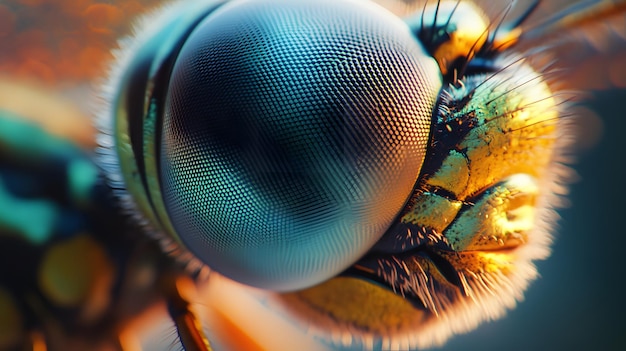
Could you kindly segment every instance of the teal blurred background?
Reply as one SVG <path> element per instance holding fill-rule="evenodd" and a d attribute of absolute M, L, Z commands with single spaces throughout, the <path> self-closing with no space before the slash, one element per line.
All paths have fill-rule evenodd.
<path fill-rule="evenodd" d="M 541 277 L 530 286 L 523 301 L 503 319 L 481 325 L 478 329 L 468 334 L 452 337 L 442 350 L 508 350 L 512 351 L 523 350 L 626 350 L 626 297 L 624 283 L 626 276 L 626 185 L 626 109 L 626 90 L 614 90 L 594 94 L 587 105 L 599 114 L 604 124 L 604 133 L 599 143 L 594 148 L 580 154 L 574 168 L 580 176 L 578 182 L 571 186 L 570 207 L 559 211 L 562 217 L 556 233 L 551 258 L 537 263 Z"/>

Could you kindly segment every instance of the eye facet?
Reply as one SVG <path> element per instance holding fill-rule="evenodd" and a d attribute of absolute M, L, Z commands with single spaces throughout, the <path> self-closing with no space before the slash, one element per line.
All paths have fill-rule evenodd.
<path fill-rule="evenodd" d="M 144 211 L 203 262 L 228 277 L 250 285 L 276 290 L 290 290 L 313 285 L 338 274 L 364 255 L 388 229 L 411 195 L 424 159 L 435 102 L 441 86 L 440 71 L 403 22 L 376 5 L 350 1 L 307 1 L 295 2 L 278 0 L 261 2 L 233 1 L 209 12 L 205 18 L 192 21 L 162 62 L 156 50 L 131 62 L 117 100 L 117 146 L 128 187 L 135 197 L 144 198 Z M 161 41 L 172 42 L 171 34 L 162 32 L 142 44 L 138 52 L 149 53 L 151 45 Z M 132 86 L 146 86 L 146 95 L 134 101 Z M 149 102 L 141 117 L 127 111 L 143 105 L 143 101 Z M 157 169 L 156 187 L 153 178 L 146 175 L 146 169 Z M 149 67 L 157 74 L 142 76 L 136 72 Z"/>

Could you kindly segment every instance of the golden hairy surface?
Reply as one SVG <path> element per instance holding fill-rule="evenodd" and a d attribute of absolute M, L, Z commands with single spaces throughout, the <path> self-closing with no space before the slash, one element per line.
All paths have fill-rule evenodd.
<path fill-rule="evenodd" d="M 443 112 L 443 126 L 451 130 L 455 123 L 474 123 L 469 133 L 455 145 L 439 170 L 427 180 L 427 184 L 445 189 L 455 195 L 458 200 L 464 200 L 510 175 L 518 173 L 526 173 L 536 177 L 542 177 L 546 171 L 552 155 L 551 149 L 555 142 L 557 117 L 556 102 L 546 84 L 533 72 L 521 68 L 513 71 L 505 81 L 491 82 L 487 80 L 476 87 L 470 102 L 458 111 L 452 108 Z M 467 87 L 455 88 L 451 87 L 453 99 L 462 97 L 475 87 Z M 467 116 L 465 121 L 458 116 Z"/>
<path fill-rule="evenodd" d="M 409 327 L 417 325 L 424 320 L 425 312 L 417 309 L 407 300 L 385 288 L 362 280 L 346 277 L 337 277 L 315 287 L 285 295 L 285 299 L 290 300 L 295 303 L 297 308 L 309 309 L 326 312 L 330 318 L 340 321 L 354 328 L 375 333 L 386 333 L 390 330 L 405 330 Z M 363 301 L 368 301 L 367 307 L 363 305 Z"/>
<path fill-rule="evenodd" d="M 516 175 L 491 188 L 470 207 L 456 218 L 455 222 L 445 232 L 445 236 L 455 250 L 499 250 L 519 246 L 527 240 L 527 235 L 535 225 L 535 213 L 536 199 L 539 195 L 539 189 L 533 178 L 523 175 Z"/>
<path fill-rule="evenodd" d="M 447 198 L 431 193 L 426 192 L 417 198 L 414 203 L 405 215 L 400 219 L 405 223 L 419 223 L 424 226 L 431 228 L 438 232 L 442 232 L 450 223 L 455 217 L 462 205 L 462 201 Z"/>

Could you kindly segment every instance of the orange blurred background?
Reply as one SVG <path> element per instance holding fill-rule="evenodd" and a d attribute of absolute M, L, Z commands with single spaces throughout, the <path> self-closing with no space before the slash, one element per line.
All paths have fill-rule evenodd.
<path fill-rule="evenodd" d="M 93 124 L 94 104 L 98 104 L 98 90 L 106 75 L 107 68 L 113 58 L 112 49 L 116 48 L 118 40 L 131 33 L 133 20 L 163 1 L 151 0 L 112 1 L 84 0 L 63 1 L 59 0 L 2 0 L 0 4 L 0 108 L 27 119 L 35 121 L 51 133 L 72 140 L 87 149 L 95 147 L 95 129 Z"/>
<path fill-rule="evenodd" d="M 111 58 L 111 49 L 115 47 L 118 39 L 129 32 L 131 28 L 131 19 L 144 12 L 159 2 L 155 0 L 108 1 L 80 0 L 67 1 L 49 0 L 8 0 L 0 3 L 0 73 L 24 80 L 28 80 L 57 85 L 67 81 L 72 82 L 89 80 L 101 74 L 106 62 Z"/>
<path fill-rule="evenodd" d="M 0 74 L 51 84 L 89 80 L 102 75 L 106 62 L 111 59 L 111 49 L 116 47 L 117 40 L 130 32 L 132 20 L 164 0 L 99 0 L 74 0 L 70 1 L 50 0 L 5 0 L 0 5 Z M 582 90 L 626 86 L 626 67 L 623 63 L 626 56 L 623 44 L 626 40 L 626 18 L 622 15 L 610 20 L 610 25 L 604 21 L 593 28 L 581 28 L 580 33 L 575 34 L 578 43 L 587 41 L 589 48 L 566 46 L 566 52 L 560 52 L 560 58 L 569 68 L 568 79 L 572 88 Z M 563 7 L 563 0 L 542 3 L 537 18 L 541 19 Z M 376 0 L 390 8 L 404 2 L 397 0 Z M 421 1 L 415 1 L 411 8 L 421 8 Z"/>

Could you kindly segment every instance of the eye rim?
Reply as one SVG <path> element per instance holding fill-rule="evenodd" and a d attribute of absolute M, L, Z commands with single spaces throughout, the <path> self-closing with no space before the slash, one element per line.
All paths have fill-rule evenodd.
<path fill-rule="evenodd" d="M 111 106 L 99 119 L 99 128 L 102 132 L 100 143 L 104 146 L 104 156 L 111 151 L 114 162 L 107 158 L 103 164 L 109 181 L 116 189 L 120 189 L 119 195 L 126 210 L 134 214 L 151 235 L 158 239 L 167 251 L 179 252 L 178 249 L 171 248 L 172 244 L 181 245 L 181 240 L 173 229 L 160 195 L 160 178 L 148 174 L 156 175 L 159 162 L 159 153 L 154 152 L 153 144 L 147 140 L 161 140 L 157 136 L 160 132 L 159 121 L 166 96 L 169 76 L 177 56 L 185 40 L 193 31 L 198 23 L 228 1 L 221 0 L 185 4 L 185 10 L 180 16 L 173 18 L 168 15 L 170 8 L 166 7 L 140 20 L 148 30 L 133 38 L 127 38 L 116 53 L 119 58 L 112 69 L 112 73 L 103 92 L 110 95 L 102 97 L 111 102 Z M 199 266 L 195 259 L 186 258 L 190 265 Z M 147 26 L 151 21 L 160 24 Z M 158 89 L 159 85 L 166 89 Z"/>

